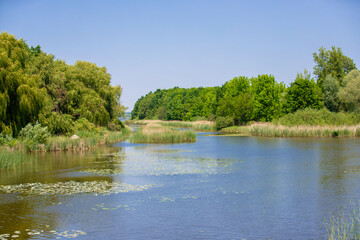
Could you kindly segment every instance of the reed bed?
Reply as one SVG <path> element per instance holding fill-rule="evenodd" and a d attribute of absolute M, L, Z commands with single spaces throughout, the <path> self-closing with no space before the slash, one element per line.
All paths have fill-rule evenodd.
<path fill-rule="evenodd" d="M 21 165 L 26 159 L 26 157 L 24 153 L 8 148 L 2 147 L 0 149 L 0 169 L 7 170 L 12 168 L 16 168 L 16 167 Z"/>
<path fill-rule="evenodd" d="M 352 126 L 290 126 L 286 126 L 261 123 L 263 124 L 254 124 L 248 127 L 250 132 L 253 136 L 276 137 L 360 137 L 360 125 Z"/>
<path fill-rule="evenodd" d="M 344 213 L 340 213 L 338 217 L 332 217 L 328 220 L 325 223 L 327 234 L 329 240 L 351 240 L 349 239 L 359 240 L 360 238 L 360 206 L 359 206 L 353 210 L 349 213 L 345 214 Z"/>
<path fill-rule="evenodd" d="M 194 131 L 186 130 L 188 131 L 182 131 L 162 126 L 159 124 L 147 124 L 146 126 L 133 133 L 130 138 L 130 142 L 135 143 L 175 143 L 196 142 L 196 135 Z"/>

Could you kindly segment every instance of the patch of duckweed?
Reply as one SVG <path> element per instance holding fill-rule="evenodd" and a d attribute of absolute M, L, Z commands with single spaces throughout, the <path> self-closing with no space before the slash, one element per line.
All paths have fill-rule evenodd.
<path fill-rule="evenodd" d="M 134 207 L 138 205 L 136 204 L 131 204 L 131 206 L 126 204 L 120 205 L 110 205 L 103 203 L 99 204 L 96 204 L 96 206 L 92 208 L 92 210 L 97 211 L 112 211 L 121 209 L 123 210 L 130 211 L 130 210 L 134 211 L 135 209 Z"/>
<path fill-rule="evenodd" d="M 49 184 L 39 183 L 29 183 L 13 185 L 0 185 L 0 192 L 11 193 L 16 193 L 36 195 L 69 195 L 85 193 L 90 193 L 106 195 L 110 194 L 114 194 L 124 192 L 137 191 L 141 191 L 149 188 L 154 185 L 132 185 L 124 183 L 116 183 L 105 181 L 87 181 L 83 182 L 69 181 L 68 182 L 48 183 Z"/>
<path fill-rule="evenodd" d="M 58 232 L 54 230 L 50 230 L 50 231 L 25 229 L 26 230 L 22 232 L 20 231 L 15 231 L 12 234 L 8 233 L 4 234 L 0 234 L 0 240 L 17 239 L 22 239 L 32 237 L 42 237 L 49 236 L 49 234 L 52 239 L 69 238 L 76 238 L 83 235 L 87 235 L 85 234 L 87 233 L 81 230 L 69 230 L 61 232 Z"/>
<path fill-rule="evenodd" d="M 154 176 L 173 175 L 196 174 L 208 175 L 227 174 L 232 171 L 233 160 L 229 159 L 201 158 L 180 157 L 167 154 L 154 154 L 151 149 L 149 152 L 133 153 L 135 152 L 130 153 L 123 157 L 123 155 L 119 156 L 114 155 L 112 159 L 108 159 L 96 168 L 87 169 L 81 170 L 82 172 L 101 175 L 109 175 L 118 174 L 130 176 Z"/>
<path fill-rule="evenodd" d="M 241 194 L 245 194 L 249 192 L 243 191 L 237 191 L 231 190 L 227 190 L 223 188 L 218 188 L 213 191 L 215 192 L 219 192 L 223 194 L 237 194 L 235 195 Z"/>

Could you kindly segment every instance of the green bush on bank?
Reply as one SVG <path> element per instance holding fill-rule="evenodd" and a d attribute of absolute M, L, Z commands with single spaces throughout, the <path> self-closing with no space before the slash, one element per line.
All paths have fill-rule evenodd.
<path fill-rule="evenodd" d="M 21 131 L 20 130 L 19 137 L 26 142 L 30 143 L 39 144 L 45 143 L 50 136 L 51 136 L 49 130 L 48 132 L 48 127 L 42 127 L 40 123 L 37 122 L 35 125 L 30 124 L 32 123 L 27 124 Z"/>
<path fill-rule="evenodd" d="M 235 124 L 234 119 L 233 117 L 217 117 L 215 123 L 215 128 L 217 131 L 223 128 L 229 127 L 234 125 Z"/>
<path fill-rule="evenodd" d="M 321 126 L 328 125 L 332 126 L 353 125 L 358 125 L 360 122 L 360 114 L 339 112 L 338 113 L 332 112 L 324 108 L 319 110 L 306 108 L 308 109 L 299 110 L 293 113 L 290 113 L 280 118 L 273 121 L 273 123 L 277 125 L 290 126 Z"/>

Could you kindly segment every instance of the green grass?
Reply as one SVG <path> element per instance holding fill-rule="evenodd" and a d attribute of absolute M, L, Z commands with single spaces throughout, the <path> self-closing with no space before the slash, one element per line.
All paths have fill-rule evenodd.
<path fill-rule="evenodd" d="M 160 127 L 162 128 L 153 128 L 149 131 L 144 131 L 144 129 L 140 129 L 136 132 L 133 133 L 130 138 L 130 142 L 135 143 L 174 143 L 195 142 L 196 140 L 196 135 L 194 131 L 189 131 L 191 130 L 184 131 L 176 130 L 165 127 Z"/>
<path fill-rule="evenodd" d="M 19 166 L 26 160 L 26 157 L 24 153 L 8 148 L 1 147 L 0 150 L 0 169 L 6 170 L 18 167 Z"/>
<path fill-rule="evenodd" d="M 349 213 L 345 214 L 340 212 L 339 216 L 335 217 L 334 216 L 325 222 L 325 226 L 327 231 L 327 235 L 329 240 L 354 240 L 359 240 L 360 238 L 360 205 Z"/>

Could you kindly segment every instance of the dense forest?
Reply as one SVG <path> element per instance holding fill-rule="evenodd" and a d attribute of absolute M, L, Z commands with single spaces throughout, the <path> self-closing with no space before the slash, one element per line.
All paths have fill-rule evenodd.
<path fill-rule="evenodd" d="M 125 109 L 120 103 L 121 87 L 109 85 L 111 78 L 105 67 L 99 67 L 92 63 L 84 61 L 78 61 L 73 65 L 69 65 L 61 60 L 55 60 L 55 56 L 43 52 L 40 47 L 29 47 L 23 39 L 18 40 L 12 35 L 5 33 L 1 33 L 0 38 L 0 133 L 15 136 L 29 123 L 39 122 L 42 126 L 46 126 L 51 133 L 56 135 L 70 133 L 76 128 L 80 128 L 92 126 L 102 126 L 117 129 L 120 123 L 118 119 Z"/>
<path fill-rule="evenodd" d="M 190 120 L 202 119 L 213 120 L 220 119 L 225 122 L 224 126 L 244 124 L 250 121 L 260 121 L 269 122 L 282 116 L 305 108 L 318 109 L 326 108 L 330 111 L 335 112 L 343 111 L 348 112 L 360 112 L 360 73 L 356 68 L 353 60 L 343 54 L 340 48 L 332 47 L 331 51 L 321 47 L 318 52 L 313 54 L 315 63 L 314 72 L 316 79 L 312 78 L 309 72 L 299 73 L 294 81 L 287 87 L 282 83 L 278 83 L 272 75 L 261 75 L 250 78 L 242 76 L 234 78 L 226 82 L 220 87 L 203 87 L 186 89 L 175 87 L 171 89 L 157 90 L 138 99 L 131 114 L 132 119 Z"/>

